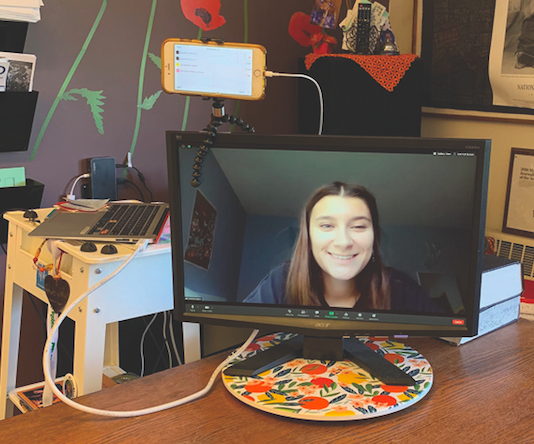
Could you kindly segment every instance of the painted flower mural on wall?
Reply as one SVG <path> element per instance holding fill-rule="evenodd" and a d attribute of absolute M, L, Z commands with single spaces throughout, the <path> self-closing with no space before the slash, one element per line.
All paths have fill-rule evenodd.
<path fill-rule="evenodd" d="M 199 27 L 204 31 L 208 31 L 216 29 L 225 24 L 226 22 L 225 18 L 219 14 L 221 6 L 220 0 L 181 0 L 181 4 L 182 10 L 186 18 Z"/>

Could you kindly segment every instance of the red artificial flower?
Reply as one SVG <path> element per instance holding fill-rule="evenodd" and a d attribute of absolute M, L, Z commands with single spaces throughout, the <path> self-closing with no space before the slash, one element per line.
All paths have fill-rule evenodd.
<path fill-rule="evenodd" d="M 322 31 L 321 27 L 317 25 L 310 24 L 311 16 L 306 14 L 302 12 L 296 12 L 291 17 L 288 30 L 290 35 L 302 46 L 311 46 L 311 36 L 318 33 Z"/>
<path fill-rule="evenodd" d="M 207 31 L 216 29 L 223 25 L 226 21 L 224 17 L 219 14 L 221 6 L 220 0 L 181 0 L 181 4 L 182 10 L 186 18 L 196 25 L 200 27 L 203 31 Z"/>

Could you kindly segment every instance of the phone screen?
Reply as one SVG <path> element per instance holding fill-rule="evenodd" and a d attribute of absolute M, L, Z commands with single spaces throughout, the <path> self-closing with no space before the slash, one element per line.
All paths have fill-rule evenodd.
<path fill-rule="evenodd" d="M 248 48 L 232 48 L 226 47 L 174 44 L 174 86 L 176 91 L 195 91 L 206 94 L 216 94 L 246 96 L 252 96 L 253 56 L 253 50 Z"/>

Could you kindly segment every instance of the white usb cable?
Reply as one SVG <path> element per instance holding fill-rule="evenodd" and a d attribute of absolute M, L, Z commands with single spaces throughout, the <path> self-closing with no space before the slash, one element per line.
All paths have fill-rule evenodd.
<path fill-rule="evenodd" d="M 70 193 L 66 196 L 67 200 L 75 200 L 75 196 L 74 191 L 77 184 L 81 179 L 85 179 L 91 177 L 90 173 L 86 173 L 81 175 L 76 178 L 71 188 Z"/>
<path fill-rule="evenodd" d="M 320 112 L 319 129 L 318 134 L 322 135 L 324 111 L 322 91 L 319 84 L 315 79 L 310 76 L 303 74 L 280 73 L 269 71 L 265 71 L 265 77 L 292 77 L 303 78 L 309 80 L 313 82 L 317 88 L 319 96 L 320 108 Z"/>
<path fill-rule="evenodd" d="M 77 403 L 63 394 L 56 386 L 51 373 L 50 358 L 51 343 L 62 322 L 67 316 L 80 302 L 115 276 L 125 268 L 147 245 L 147 241 L 139 241 L 135 250 L 115 271 L 90 288 L 69 305 L 57 320 L 52 329 L 45 344 L 43 356 L 43 370 L 46 384 L 50 387 L 55 395 L 64 403 L 82 412 L 104 416 L 117 417 L 135 417 L 157 412 L 185 404 L 201 397 L 208 393 L 211 389 L 219 372 L 227 366 L 233 359 L 241 354 L 255 338 L 259 331 L 255 329 L 245 343 L 238 349 L 224 360 L 215 370 L 212 374 L 205 388 L 193 394 L 177 400 L 161 405 L 139 410 L 129 411 L 113 411 L 103 410 L 82 405 Z"/>

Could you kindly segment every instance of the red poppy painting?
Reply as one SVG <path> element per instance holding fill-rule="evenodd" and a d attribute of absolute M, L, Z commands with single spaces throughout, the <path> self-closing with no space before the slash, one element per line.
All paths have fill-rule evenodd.
<path fill-rule="evenodd" d="M 224 17 L 219 14 L 221 6 L 220 0 L 181 0 L 181 4 L 182 10 L 186 18 L 199 27 L 204 31 L 208 31 L 216 29 L 223 25 L 226 21 Z"/>

